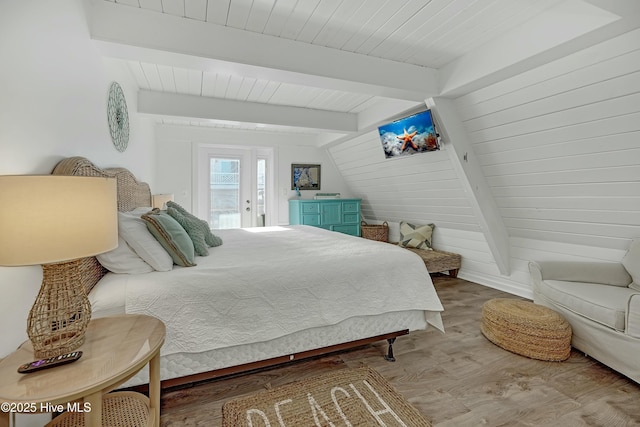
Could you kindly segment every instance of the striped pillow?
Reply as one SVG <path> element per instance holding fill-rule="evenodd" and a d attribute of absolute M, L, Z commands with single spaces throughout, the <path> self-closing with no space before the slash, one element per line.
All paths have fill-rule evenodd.
<path fill-rule="evenodd" d="M 151 233 L 169 254 L 175 264 L 186 267 L 195 266 L 195 251 L 193 242 L 183 227 L 173 218 L 165 212 L 155 209 L 142 217 Z"/>

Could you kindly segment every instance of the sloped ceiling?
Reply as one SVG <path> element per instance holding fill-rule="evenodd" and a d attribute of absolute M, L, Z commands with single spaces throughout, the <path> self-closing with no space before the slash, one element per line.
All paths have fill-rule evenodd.
<path fill-rule="evenodd" d="M 355 135 L 383 121 L 424 106 L 424 100 L 433 96 L 458 95 L 518 71 L 525 62 L 547 61 L 564 53 L 560 47 L 569 43 L 579 44 L 582 37 L 620 22 L 621 13 L 631 0 L 601 1 L 595 0 L 407 0 L 117 0 L 86 0 L 90 35 L 104 55 L 126 61 L 140 88 L 138 107 L 141 113 L 152 115 L 161 123 L 308 133 L 321 145 Z"/>

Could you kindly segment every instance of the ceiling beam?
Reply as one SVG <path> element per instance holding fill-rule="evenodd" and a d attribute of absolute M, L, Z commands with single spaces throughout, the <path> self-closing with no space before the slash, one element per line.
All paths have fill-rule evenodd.
<path fill-rule="evenodd" d="M 640 13 L 640 3 L 636 0 L 584 0 L 584 1 L 602 9 L 618 15 L 622 17 L 630 17 L 630 15 L 636 15 L 636 18 Z"/>
<path fill-rule="evenodd" d="M 588 0 L 563 3 L 543 13 L 495 41 L 484 46 L 448 64 L 440 69 L 441 90 L 440 96 L 453 97 L 459 96 L 490 85 L 567 56 L 571 54 L 636 29 L 640 27 L 640 17 L 638 13 L 640 2 L 623 0 Z M 618 7 L 601 8 L 601 3 L 608 3 Z M 614 12 L 627 11 L 626 15 L 619 16 Z M 559 37 L 563 37 L 564 41 L 558 43 Z M 578 16 L 571 25 L 569 21 Z M 580 10 L 571 7 L 580 5 Z"/>
<path fill-rule="evenodd" d="M 346 113 L 297 107 L 249 102 L 191 95 L 142 90 L 138 92 L 137 106 L 138 113 L 183 118 L 221 120 L 315 129 L 341 133 L 358 131 L 357 115 L 353 113 Z"/>
<path fill-rule="evenodd" d="M 123 59 L 218 72 L 239 73 L 243 76 L 350 92 L 361 93 L 420 102 L 427 97 L 436 95 L 438 90 L 437 71 L 433 69 L 320 46 L 283 38 L 260 34 L 215 24 L 127 6 L 105 1 L 93 1 L 88 3 L 87 10 L 90 35 L 104 55 Z"/>

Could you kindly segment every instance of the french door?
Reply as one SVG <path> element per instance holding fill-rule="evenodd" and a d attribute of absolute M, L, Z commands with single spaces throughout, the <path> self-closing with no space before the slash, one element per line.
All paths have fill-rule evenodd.
<path fill-rule="evenodd" d="M 198 151 L 198 211 L 201 218 L 206 218 L 211 228 L 219 229 L 264 226 L 273 224 L 272 211 L 273 201 L 273 155 L 271 149 L 257 148 L 243 148 L 216 146 L 201 146 Z"/>

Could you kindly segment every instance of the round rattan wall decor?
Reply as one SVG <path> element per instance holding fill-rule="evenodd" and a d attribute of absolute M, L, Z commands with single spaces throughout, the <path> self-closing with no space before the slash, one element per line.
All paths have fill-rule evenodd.
<path fill-rule="evenodd" d="M 116 82 L 112 82 L 109 89 L 108 100 L 108 106 L 107 110 L 109 127 L 112 141 L 116 149 L 121 152 L 125 151 L 128 145 L 129 137 L 129 121 L 127 105 L 124 94 L 120 85 Z"/>

